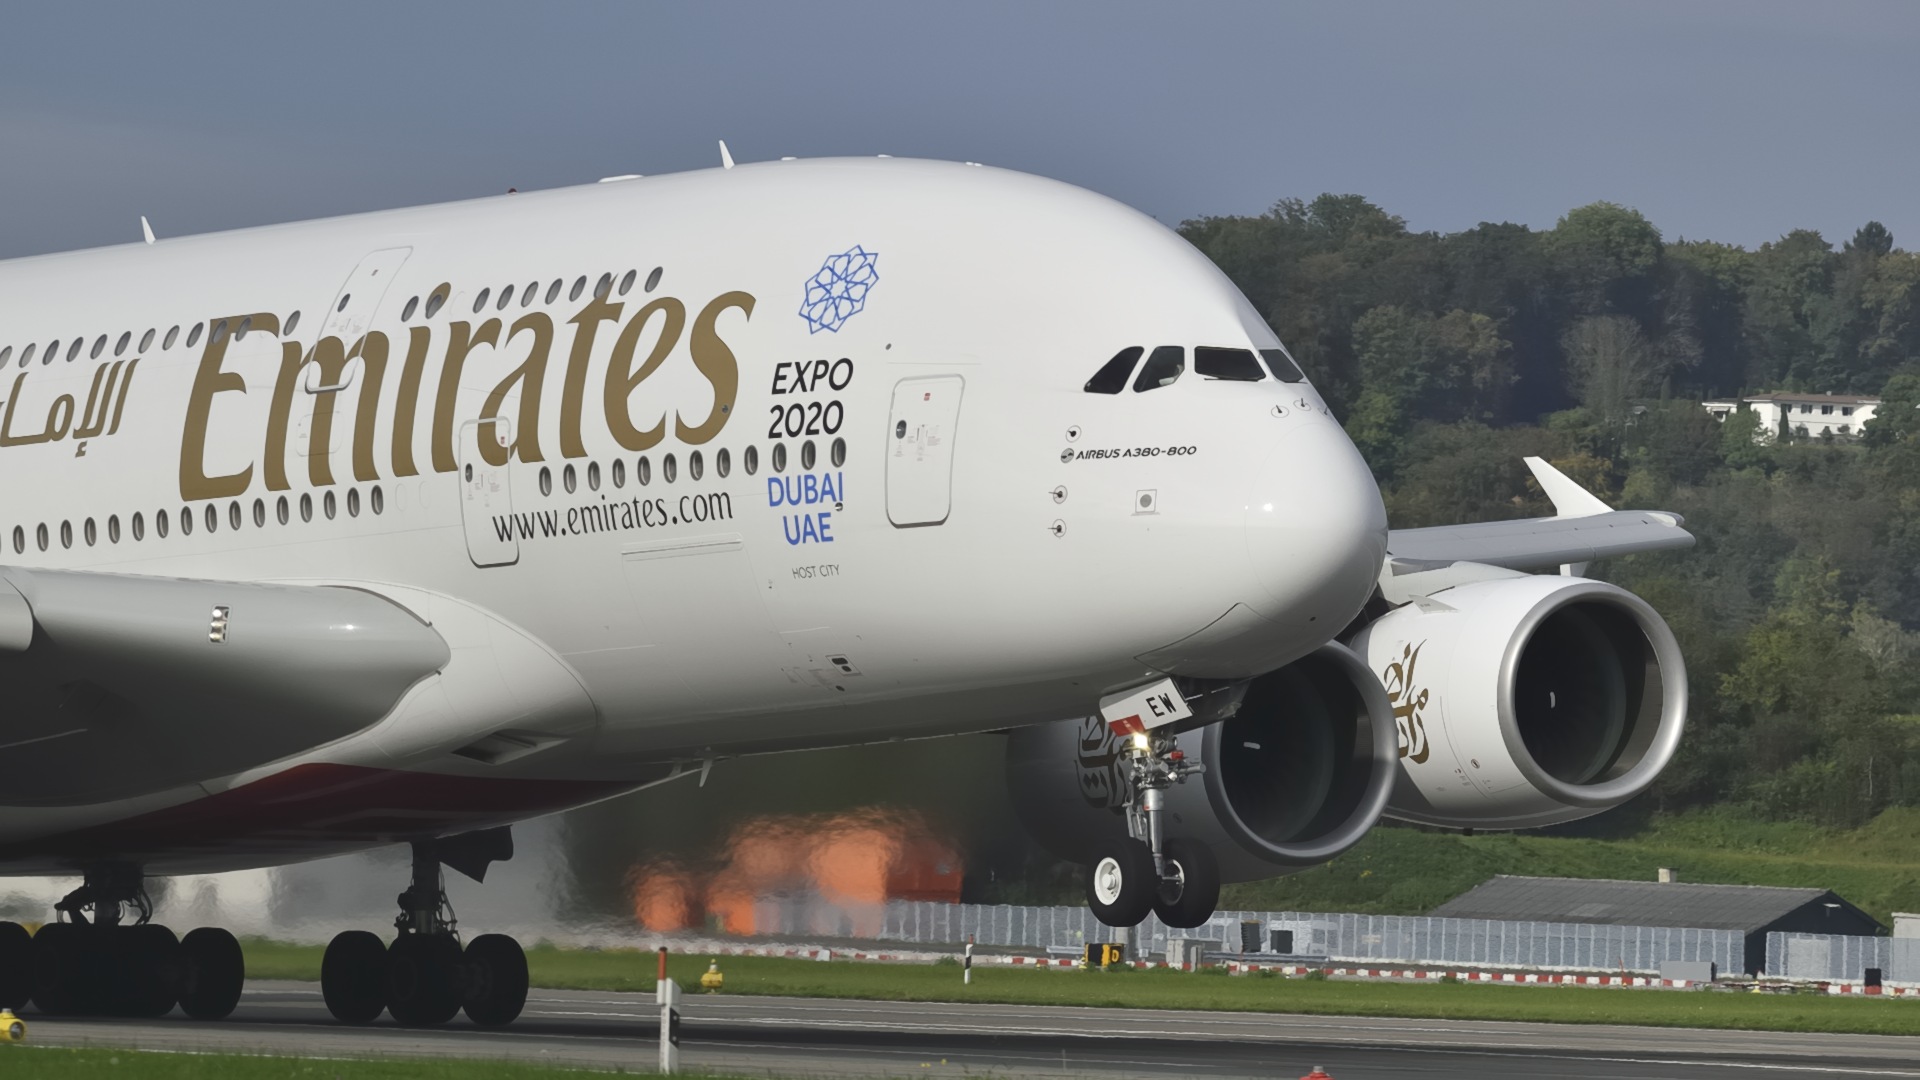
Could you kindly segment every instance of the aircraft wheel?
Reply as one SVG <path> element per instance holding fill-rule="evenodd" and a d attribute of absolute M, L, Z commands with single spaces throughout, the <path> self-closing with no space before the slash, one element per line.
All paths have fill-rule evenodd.
<path fill-rule="evenodd" d="M 0 920 L 0 1008 L 17 1009 L 25 1005 L 31 998 L 33 989 L 33 954 L 32 937 L 21 924 Z"/>
<path fill-rule="evenodd" d="M 453 1018 L 460 1011 L 461 999 L 455 987 L 455 970 L 461 961 L 460 947 L 450 934 L 402 934 L 388 950 L 387 989 L 387 1009 L 396 1021 L 406 1026 L 437 1026 Z"/>
<path fill-rule="evenodd" d="M 342 1023 L 359 1025 L 372 1022 L 385 1010 L 388 951 L 386 945 L 375 935 L 366 931 L 345 931 L 334 937 L 324 952 L 321 977 L 323 998 L 330 1013 Z"/>
<path fill-rule="evenodd" d="M 1189 929 L 1204 925 L 1215 913 L 1220 889 L 1220 878 L 1217 863 L 1209 848 L 1202 842 L 1183 837 L 1167 841 L 1165 854 L 1174 871 L 1174 878 L 1159 882 L 1152 909 L 1162 923 L 1172 928 Z"/>
<path fill-rule="evenodd" d="M 33 938 L 33 982 L 32 1001 L 41 1012 L 53 1015 L 71 1014 L 89 1011 L 94 1005 L 95 974 L 98 967 L 96 943 L 86 931 L 91 929 L 67 923 L 50 923 L 42 926 Z"/>
<path fill-rule="evenodd" d="M 202 927 L 190 931 L 180 943 L 184 972 L 180 984 L 179 1005 L 190 1018 L 202 1020 L 216 1020 L 228 1017 L 237 1005 L 245 980 L 244 956 L 237 940 L 230 932 L 220 928 Z"/>
<path fill-rule="evenodd" d="M 1096 845 L 1086 881 L 1088 903 L 1095 916 L 1104 924 L 1117 927 L 1129 927 L 1139 924 L 1151 910 L 1158 889 L 1158 877 L 1151 852 L 1144 843 L 1130 838 L 1115 838 Z"/>
<path fill-rule="evenodd" d="M 111 954 L 118 971 L 118 1010 L 132 1016 L 157 1017 L 172 1011 L 178 1000 L 183 973 L 181 944 L 175 934 L 163 925 L 143 924 L 116 929 Z"/>
<path fill-rule="evenodd" d="M 464 954 L 468 977 L 464 1009 L 469 1019 L 482 1026 L 495 1027 L 510 1023 L 524 1008 L 529 982 L 526 958 L 521 946 L 512 937 L 497 934 L 479 936 L 467 945 Z"/>

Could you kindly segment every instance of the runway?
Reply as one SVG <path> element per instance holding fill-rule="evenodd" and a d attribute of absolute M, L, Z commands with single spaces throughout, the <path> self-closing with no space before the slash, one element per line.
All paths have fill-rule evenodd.
<path fill-rule="evenodd" d="M 1920 1037 L 1823 1035 L 1595 1026 L 960 1004 L 912 1004 L 839 1000 L 690 995 L 683 1010 L 682 1068 L 692 1071 L 792 1076 L 928 1076 L 1299 1077 L 1320 1064 L 1336 1079 L 1533 1077 L 1691 1080 L 1806 1075 L 1920 1078 Z M 608 1068 L 651 1069 L 657 1058 L 657 1012 L 650 994 L 535 990 L 521 1019 L 503 1031 L 483 1031 L 460 1021 L 436 1030 L 405 1029 L 384 1021 L 362 1029 L 338 1025 L 326 1014 L 316 983 L 262 982 L 250 986 L 234 1016 L 222 1022 L 49 1018 L 26 1012 L 36 1045 L 123 1047 L 172 1052 L 221 1051 L 324 1057 L 476 1057 Z"/>

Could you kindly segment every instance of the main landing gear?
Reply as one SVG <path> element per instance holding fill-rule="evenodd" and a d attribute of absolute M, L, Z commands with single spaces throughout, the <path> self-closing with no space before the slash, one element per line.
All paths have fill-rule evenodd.
<path fill-rule="evenodd" d="M 61 921 L 46 924 L 31 936 L 18 923 L 0 922 L 0 1007 L 16 1009 L 30 1001 L 43 1013 L 136 1016 L 160 1016 L 179 1006 L 190 1018 L 219 1020 L 234 1011 L 244 980 L 244 962 L 238 941 L 224 929 L 202 927 L 179 939 L 169 928 L 150 922 L 152 910 L 139 868 L 117 865 L 89 870 L 82 885 L 55 905 Z"/>
<path fill-rule="evenodd" d="M 512 937 L 496 934 L 478 936 L 462 947 L 442 883 L 442 863 L 481 881 L 488 863 L 512 856 L 511 837 L 504 827 L 442 840 L 414 843 L 410 886 L 398 898 L 397 936 L 390 946 L 368 931 L 343 931 L 327 946 L 322 963 L 322 996 L 332 1016 L 346 1024 L 368 1024 L 385 1011 L 404 1026 L 432 1026 L 446 1023 L 463 1010 L 475 1024 L 492 1027 L 508 1024 L 522 1012 L 528 991 L 528 973 L 524 951 Z"/>
<path fill-rule="evenodd" d="M 170 929 L 150 922 L 152 909 L 139 867 L 116 865 L 89 869 L 81 886 L 55 905 L 61 919 L 30 934 L 18 923 L 0 922 L 0 1008 L 17 1009 L 31 1001 L 42 1013 L 159 1017 L 178 1007 L 193 1019 L 217 1020 L 233 1013 L 246 978 L 240 943 L 225 929 L 202 927 L 178 939 Z M 413 844 L 412 881 L 399 898 L 398 935 L 390 947 L 367 931 L 349 931 L 334 938 L 322 958 L 322 991 L 329 1010 L 341 1022 L 365 1025 L 386 1012 L 402 1025 L 427 1026 L 445 1023 L 463 1010 L 474 1023 L 490 1027 L 508 1024 L 521 1013 L 529 987 L 525 952 L 510 936 L 479 935 L 462 947 L 441 881 L 443 864 L 482 881 L 489 863 L 512 857 L 511 832 L 502 827 Z"/>
<path fill-rule="evenodd" d="M 1166 838 L 1164 825 L 1166 790 L 1202 770 L 1205 766 L 1186 761 L 1173 735 L 1149 730 L 1124 736 L 1122 758 L 1130 789 L 1126 810 L 1128 836 L 1111 838 L 1096 846 L 1086 880 L 1087 901 L 1095 916 L 1107 926 L 1130 927 L 1141 923 L 1151 911 L 1167 926 L 1182 929 L 1202 926 L 1212 917 L 1218 901 L 1220 878 L 1214 855 L 1204 843 L 1184 837 Z"/>

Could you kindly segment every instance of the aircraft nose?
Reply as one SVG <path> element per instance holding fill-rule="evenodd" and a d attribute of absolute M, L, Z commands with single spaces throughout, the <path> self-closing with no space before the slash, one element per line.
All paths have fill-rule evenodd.
<path fill-rule="evenodd" d="M 1249 484 L 1244 513 L 1245 540 L 1256 588 L 1246 602 L 1261 614 L 1282 624 L 1310 622 L 1332 634 L 1350 620 L 1371 595 L 1385 556 L 1388 523 L 1378 486 L 1358 451 L 1337 424 L 1317 419 L 1298 423 L 1280 436 Z"/>

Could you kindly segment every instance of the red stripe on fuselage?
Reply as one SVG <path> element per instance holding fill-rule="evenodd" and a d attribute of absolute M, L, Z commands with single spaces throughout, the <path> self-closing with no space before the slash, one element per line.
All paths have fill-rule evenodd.
<path fill-rule="evenodd" d="M 402 771 L 313 762 L 207 797 L 107 825 L 0 846 L 0 866 L 24 864 L 79 867 L 104 861 L 124 861 L 148 866 L 189 865 L 197 869 L 229 864 L 234 868 L 289 862 L 408 840 L 494 826 L 580 805 L 637 785 L 621 782 L 491 778 Z"/>

